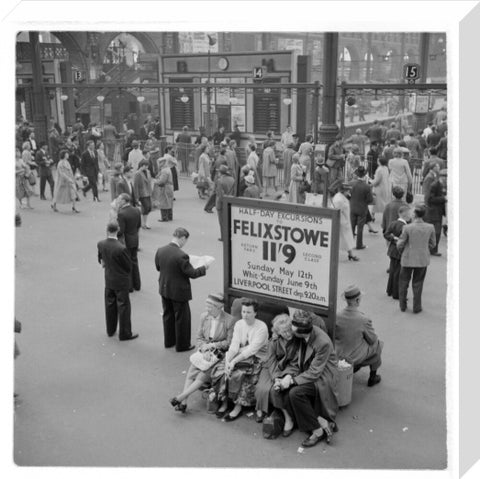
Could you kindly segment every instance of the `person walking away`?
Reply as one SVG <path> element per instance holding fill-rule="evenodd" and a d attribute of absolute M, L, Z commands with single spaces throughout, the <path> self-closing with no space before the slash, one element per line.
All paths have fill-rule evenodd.
<path fill-rule="evenodd" d="M 352 187 L 351 193 L 350 206 L 351 212 L 350 217 L 351 219 L 352 231 L 356 231 L 356 250 L 364 249 L 366 247 L 363 243 L 363 229 L 367 221 L 368 209 L 368 205 L 373 202 L 373 198 L 370 186 L 363 180 L 367 172 L 364 167 L 360 166 L 357 170 L 357 174 L 358 178 L 351 183 Z"/>
<path fill-rule="evenodd" d="M 52 200 L 54 196 L 54 181 L 52 171 L 53 160 L 47 155 L 48 146 L 44 141 L 39 144 L 39 149 L 35 155 L 35 161 L 38 166 L 38 171 L 40 178 L 40 200 L 46 200 L 45 193 L 45 188 L 47 181 L 50 187 Z"/>
<path fill-rule="evenodd" d="M 142 228 L 145 229 L 152 229 L 148 224 L 148 216 L 152 209 L 151 198 L 152 192 L 150 171 L 149 173 L 148 168 L 149 164 L 147 160 L 142 160 L 138 166 L 138 171 L 135 173 L 133 185 L 134 186 L 135 198 L 141 203 L 141 210 Z"/>
<path fill-rule="evenodd" d="M 285 148 L 283 152 L 283 158 L 284 180 L 285 192 L 288 193 L 291 178 L 290 178 L 292 159 L 292 157 L 295 152 L 293 148 L 294 145 L 292 136 L 292 140 L 286 143 Z M 286 130 L 288 131 L 289 126 Z"/>
<path fill-rule="evenodd" d="M 226 165 L 221 165 L 219 171 L 220 175 L 216 182 L 215 188 L 216 194 L 216 201 L 215 206 L 217 210 L 218 219 L 220 228 L 220 236 L 219 241 L 223 241 L 223 200 L 224 196 L 235 196 L 235 182 L 234 178 L 230 175 L 230 171 Z"/>
<path fill-rule="evenodd" d="M 439 172 L 439 176 L 431 185 L 429 193 L 427 197 L 425 197 L 425 203 L 427 207 L 427 211 L 425 217 L 425 221 L 433 225 L 435 230 L 435 235 L 436 243 L 434 247 L 430 249 L 431 255 L 436 256 L 442 256 L 438 251 L 439 243 L 441 238 L 442 224 L 442 220 L 443 216 L 446 216 L 446 203 L 447 201 L 445 188 L 446 182 L 447 170 L 445 169 Z"/>
<path fill-rule="evenodd" d="M 77 197 L 75 180 L 71 166 L 68 160 L 69 154 L 68 150 L 61 150 L 59 154 L 59 162 L 57 166 L 57 176 L 55 184 L 54 197 L 51 207 L 54 212 L 58 212 L 57 204 L 61 204 L 72 203 L 72 212 L 79 213 L 75 206 L 76 198 Z"/>
<path fill-rule="evenodd" d="M 418 313 L 422 311 L 422 296 L 423 284 L 426 276 L 427 268 L 430 262 L 430 250 L 434 248 L 436 244 L 435 237 L 435 230 L 433 225 L 425 223 L 423 219 L 426 212 L 425 206 L 421 205 L 417 205 L 414 210 L 414 218 L 411 224 L 405 225 L 396 246 L 401 254 L 401 267 L 399 281 L 399 297 L 400 309 L 402 312 L 406 311 L 407 305 L 407 294 L 410 281 L 412 279 L 413 301 L 413 312 Z"/>
<path fill-rule="evenodd" d="M 117 219 L 119 227 L 119 236 L 127 248 L 131 262 L 131 268 L 129 292 L 140 291 L 141 287 L 141 282 L 138 259 L 139 237 L 139 230 L 141 226 L 141 215 L 139 210 L 131 205 L 131 197 L 125 193 L 121 193 L 117 199 L 117 204 L 118 208 L 117 215 Z"/>
<path fill-rule="evenodd" d="M 388 295 L 397 300 L 399 299 L 399 281 L 401 265 L 400 262 L 401 255 L 397 247 L 397 242 L 405 225 L 408 224 L 411 219 L 411 210 L 409 206 L 401 206 L 398 211 L 399 215 L 398 219 L 390 223 L 385 232 L 384 237 L 388 243 L 388 248 L 387 255 L 390 257 L 389 274 L 386 291 Z"/>
<path fill-rule="evenodd" d="M 195 348 L 190 344 L 191 331 L 191 315 L 189 302 L 192 298 L 190 279 L 194 279 L 205 275 L 209 265 L 194 268 L 191 264 L 188 255 L 182 249 L 186 244 L 191 234 L 184 228 L 180 227 L 174 231 L 172 240 L 169 244 L 158 249 L 155 256 L 155 267 L 160 272 L 159 281 L 159 292 L 162 298 L 163 314 L 164 340 L 165 348 L 175 347 L 177 352 L 189 351 Z"/>
<path fill-rule="evenodd" d="M 389 177 L 389 171 L 387 165 L 387 160 L 381 156 L 378 160 L 378 166 L 375 172 L 375 176 L 371 184 L 373 192 L 374 198 L 373 212 L 382 214 L 391 197 L 391 187 Z"/>
<path fill-rule="evenodd" d="M 88 183 L 82 190 L 84 196 L 86 197 L 86 192 L 91 189 L 93 194 L 93 201 L 99 202 L 97 185 L 99 169 L 98 166 L 98 158 L 97 154 L 95 150 L 95 144 L 93 140 L 90 140 L 86 142 L 87 148 L 82 155 L 80 168 L 83 176 L 87 177 Z"/>
<path fill-rule="evenodd" d="M 119 229 L 118 223 L 110 221 L 107 225 L 107 239 L 98 242 L 97 246 L 98 254 L 98 261 L 105 270 L 105 304 L 106 326 L 107 336 L 112 337 L 116 332 L 118 323 L 120 341 L 132 340 L 138 337 L 138 334 L 133 334 L 131 328 L 131 307 L 129 293 L 131 262 L 127 249 L 118 239 L 117 236 Z"/>
<path fill-rule="evenodd" d="M 173 188 L 174 192 L 179 190 L 178 173 L 178 162 L 174 155 L 175 153 L 172 146 L 166 146 L 165 153 L 164 157 L 166 158 L 167 162 L 166 166 L 171 169 L 172 176 Z"/>
<path fill-rule="evenodd" d="M 412 175 L 408 161 L 402 157 L 403 153 L 401 147 L 395 149 L 393 153 L 394 157 L 388 162 L 388 166 L 390 173 L 390 181 L 392 188 L 397 186 L 401 188 L 405 195 L 407 191 L 410 191 L 413 181 Z"/>

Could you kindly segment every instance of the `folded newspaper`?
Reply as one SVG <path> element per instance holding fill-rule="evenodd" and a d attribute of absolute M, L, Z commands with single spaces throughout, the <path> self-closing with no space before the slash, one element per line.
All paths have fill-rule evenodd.
<path fill-rule="evenodd" d="M 199 256 L 191 255 L 189 256 L 190 262 L 194 268 L 197 268 L 203 266 L 210 266 L 215 260 L 215 258 L 211 256 Z"/>

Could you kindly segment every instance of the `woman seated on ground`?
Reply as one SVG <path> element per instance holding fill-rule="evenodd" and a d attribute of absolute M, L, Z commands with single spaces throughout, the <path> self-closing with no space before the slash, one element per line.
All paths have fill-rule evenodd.
<path fill-rule="evenodd" d="M 215 393 L 217 400 L 222 403 L 216 414 L 218 418 L 222 418 L 227 422 L 235 420 L 242 414 L 242 408 L 253 406 L 255 402 L 255 388 L 261 369 L 261 362 L 267 350 L 268 338 L 268 330 L 266 324 L 256 318 L 258 303 L 254 300 L 245 299 L 242 303 L 242 318 L 235 323 L 232 341 L 223 361 L 214 366 L 212 373 L 212 388 Z M 234 403 L 233 409 L 229 411 L 229 401 Z"/>
<path fill-rule="evenodd" d="M 260 423 L 269 414 L 270 397 L 270 393 L 279 379 L 288 374 L 294 375 L 298 374 L 298 366 L 292 360 L 298 350 L 292 342 L 293 335 L 292 328 L 292 320 L 288 314 L 281 314 L 274 318 L 272 326 L 272 337 L 269 343 L 266 357 L 262 364 L 262 368 L 255 391 L 256 403 L 256 422 Z M 293 423 L 291 417 L 281 404 L 280 407 L 285 417 L 285 430 L 291 431 L 293 427 Z"/>
<path fill-rule="evenodd" d="M 206 310 L 200 317 L 200 326 L 197 337 L 197 350 L 202 353 L 213 354 L 224 354 L 230 345 L 233 333 L 233 328 L 235 322 L 231 315 L 223 311 L 224 303 L 223 293 L 209 294 L 205 302 Z M 171 405 L 178 411 L 185 413 L 187 406 L 187 398 L 194 392 L 210 381 L 211 368 L 204 371 L 191 364 L 188 370 L 184 386 L 182 393 L 176 396 L 170 400 Z"/>

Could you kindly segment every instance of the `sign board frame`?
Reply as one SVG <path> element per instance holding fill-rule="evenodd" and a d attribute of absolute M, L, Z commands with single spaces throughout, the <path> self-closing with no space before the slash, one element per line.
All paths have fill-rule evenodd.
<path fill-rule="evenodd" d="M 330 337 L 334 340 L 338 281 L 338 266 L 340 227 L 340 211 L 332 208 L 322 208 L 291 203 L 225 196 L 223 200 L 222 221 L 222 232 L 224 251 L 224 293 L 227 312 L 232 298 L 247 296 L 261 302 L 275 303 L 289 307 L 311 311 L 323 317 Z M 265 269 L 271 275 L 269 279 L 263 280 L 263 274 L 252 273 L 250 277 L 258 277 L 250 282 L 245 275 L 243 281 L 235 276 L 235 281 L 251 285 L 243 288 L 234 284 L 234 274 L 250 274 L 241 269 L 245 262 Z M 294 286 L 286 289 L 271 283 L 275 277 L 284 279 L 283 284 L 287 284 L 287 270 L 291 272 L 290 278 L 294 279 Z M 267 232 L 275 231 L 292 234 L 286 240 L 276 241 Z M 328 262 L 328 269 L 326 273 L 315 269 L 315 262 Z M 238 250 L 239 238 L 254 230 L 247 245 L 247 240 L 242 240 L 243 250 Z M 302 231 L 309 232 L 315 236 L 315 241 L 302 240 Z M 321 284 L 315 279 L 327 275 L 328 285 Z M 329 250 L 329 256 L 322 259 L 321 252 Z M 293 229 L 299 229 L 294 240 Z M 306 261 L 313 261 L 306 269 Z M 305 297 L 301 297 L 301 291 L 305 291 Z M 326 292 L 324 296 L 318 296 L 322 291 Z M 322 227 L 322 218 L 326 219 Z M 320 254 L 311 254 L 316 250 Z M 291 295 L 296 297 L 300 299 L 292 299 Z M 281 279 L 274 279 L 279 283 Z"/>

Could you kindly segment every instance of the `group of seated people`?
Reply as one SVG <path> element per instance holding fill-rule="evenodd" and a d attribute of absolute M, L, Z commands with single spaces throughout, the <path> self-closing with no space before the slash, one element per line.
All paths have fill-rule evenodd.
<path fill-rule="evenodd" d="M 356 371 L 365 365 L 370 367 L 369 387 L 378 384 L 382 378 L 376 373 L 381 364 L 381 354 L 383 342 L 378 339 L 368 318 L 358 310 L 362 293 L 357 286 L 349 286 L 343 296 L 348 306 L 337 315 L 337 332 L 334 346 L 329 336 L 323 319 L 311 312 L 296 309 L 290 316 L 288 308 L 272 304 L 266 305 L 249 298 L 236 298 L 232 304 L 230 315 L 224 311 L 224 298 L 221 293 L 211 294 L 206 298 L 206 311 L 202 314 L 197 340 L 197 351 L 191 356 L 183 391 L 169 401 L 176 411 L 186 413 L 188 396 L 200 389 L 204 389 L 208 399 L 209 411 L 225 422 L 234 421 L 242 415 L 244 408 L 255 408 L 255 418 L 257 423 L 264 423 L 264 437 L 277 437 L 265 435 L 267 421 L 276 413 L 283 426 L 281 435 L 288 438 L 296 428 L 308 435 L 302 443 L 302 447 L 312 447 L 324 438 L 330 444 L 333 432 L 337 432 L 336 416 L 339 408 L 337 387 L 338 377 L 338 359 L 346 359 Z"/>

